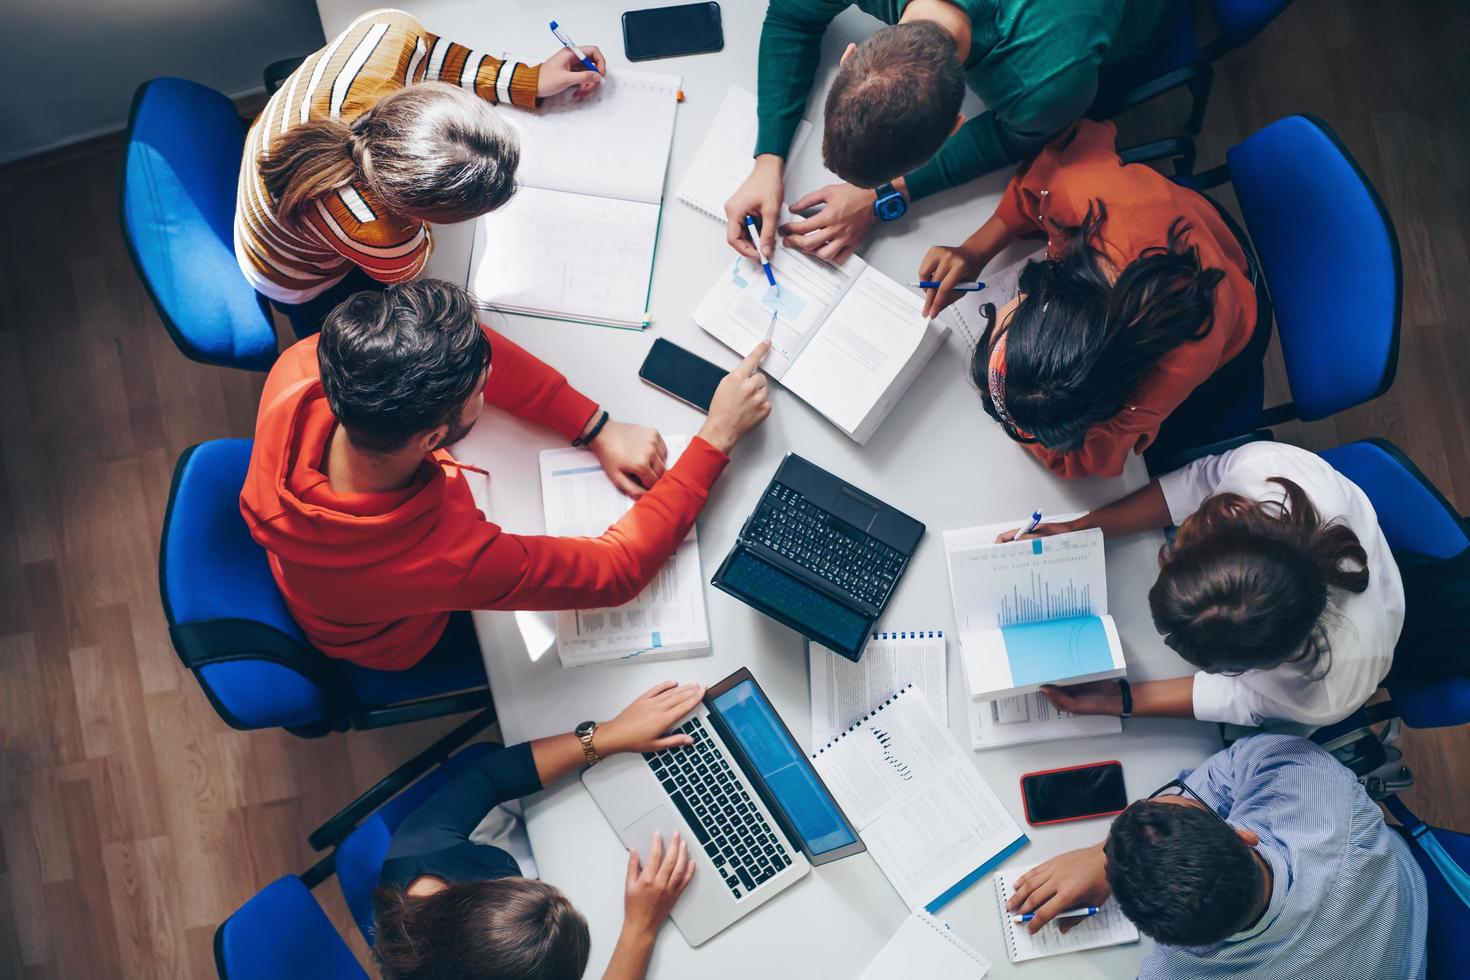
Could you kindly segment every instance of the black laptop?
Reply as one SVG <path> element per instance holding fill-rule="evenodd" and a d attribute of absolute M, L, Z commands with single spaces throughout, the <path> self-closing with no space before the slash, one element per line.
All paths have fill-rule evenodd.
<path fill-rule="evenodd" d="M 801 634 L 853 660 L 858 660 L 877 620 L 881 616 L 925 530 L 925 525 L 795 454 L 788 453 L 711 583 Z"/>

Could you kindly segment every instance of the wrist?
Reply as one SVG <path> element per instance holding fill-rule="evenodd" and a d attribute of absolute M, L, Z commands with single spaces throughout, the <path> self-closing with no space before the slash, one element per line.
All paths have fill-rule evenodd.
<path fill-rule="evenodd" d="M 707 420 L 696 435 L 721 453 L 728 455 L 733 448 L 736 441 L 734 435 L 722 426 Z"/>
<path fill-rule="evenodd" d="M 592 746 L 599 756 L 604 758 L 627 751 L 628 746 L 616 719 L 598 725 L 592 736 Z"/>
<path fill-rule="evenodd" d="M 595 448 L 598 440 L 611 422 L 610 414 L 599 407 L 592 415 L 577 438 L 573 440 L 572 445 L 578 447 Z"/>
<path fill-rule="evenodd" d="M 630 953 L 645 954 L 651 951 L 656 935 L 656 929 L 653 923 L 640 914 L 625 911 L 625 919 L 617 943 Z"/>
<path fill-rule="evenodd" d="M 754 169 L 758 171 L 780 174 L 784 167 L 784 158 L 777 154 L 768 153 L 757 155 L 754 159 Z"/>

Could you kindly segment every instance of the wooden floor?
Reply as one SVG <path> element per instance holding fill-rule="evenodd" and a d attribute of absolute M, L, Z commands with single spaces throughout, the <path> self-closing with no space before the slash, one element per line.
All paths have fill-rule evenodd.
<path fill-rule="evenodd" d="M 217 924 L 265 883 L 313 863 L 304 839 L 314 824 L 449 726 L 443 722 L 306 742 L 281 733 L 235 733 L 220 722 L 170 649 L 158 600 L 155 551 L 173 462 L 184 448 L 203 439 L 250 435 L 261 377 L 203 367 L 183 359 L 161 327 L 133 273 L 116 228 L 118 152 L 116 145 L 0 174 L 0 209 L 11 229 L 0 246 L 0 653 L 0 977 L 212 977 L 211 936 Z M 1397 383 L 1387 396 L 1325 423 L 1284 427 L 1280 437 L 1317 449 L 1368 435 L 1386 436 L 1401 445 L 1462 510 L 1470 508 L 1470 351 L 1462 338 L 1470 316 L 1470 108 L 1470 20 L 1455 0 L 1299 0 L 1253 44 L 1220 63 L 1199 164 L 1211 167 L 1233 141 L 1283 114 L 1308 110 L 1329 121 L 1356 155 L 1396 218 L 1405 274 L 1404 331 Z M 1420 777 L 1410 801 L 1432 821 L 1470 832 L 1470 768 L 1470 728 L 1406 736 L 1408 758 Z M 334 882 L 317 890 L 340 930 L 364 954 Z"/>

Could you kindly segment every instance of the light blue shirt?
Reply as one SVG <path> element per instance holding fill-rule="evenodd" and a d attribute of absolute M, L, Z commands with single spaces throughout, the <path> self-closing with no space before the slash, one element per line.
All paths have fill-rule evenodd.
<path fill-rule="evenodd" d="M 1253 830 L 1261 837 L 1257 850 L 1273 870 L 1272 893 L 1268 907 L 1256 925 L 1215 945 L 1188 948 L 1159 945 L 1140 967 L 1140 979 L 1231 978 L 1311 980 L 1348 978 L 1408 980 L 1426 976 L 1427 901 L 1424 879 L 1404 840 L 1389 826 L 1351 772 L 1317 744 L 1298 736 L 1259 734 L 1236 742 L 1191 772 L 1181 773 L 1190 787 L 1235 827 Z"/>

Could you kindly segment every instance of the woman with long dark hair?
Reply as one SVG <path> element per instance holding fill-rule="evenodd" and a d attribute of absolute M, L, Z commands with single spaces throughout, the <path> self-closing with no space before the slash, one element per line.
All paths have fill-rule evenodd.
<path fill-rule="evenodd" d="M 1258 372 L 1268 335 L 1256 329 L 1257 308 L 1246 256 L 1225 220 L 1208 200 L 1140 164 L 1124 165 L 1116 154 L 1114 125 L 1083 120 L 1051 142 L 1012 179 L 994 215 L 961 246 L 930 248 L 919 268 L 919 278 L 942 283 L 928 297 L 924 313 L 933 317 L 957 298 L 956 283 L 974 280 L 998 253 L 1019 238 L 1045 238 L 1046 258 L 1029 263 L 1020 276 L 1018 296 L 999 310 L 973 356 L 972 373 L 986 411 L 1051 470 L 1065 478 L 1120 475 L 1128 457 L 1158 443 L 1185 442 L 1208 429 L 1210 416 L 1245 392 Z"/>
<path fill-rule="evenodd" d="M 512 818 L 484 820 L 499 805 L 538 791 L 588 763 L 619 752 L 646 752 L 690 745 L 689 735 L 666 733 L 697 704 L 705 691 L 700 685 L 663 682 L 643 694 L 609 722 L 488 752 L 461 771 L 403 821 L 391 841 L 374 898 L 375 956 L 384 980 L 574 980 L 584 973 L 590 954 L 588 923 L 559 889 L 531 877 L 529 843 Z M 630 851 L 626 880 L 623 925 L 603 980 L 640 980 L 645 974 L 657 931 L 692 878 L 695 866 L 687 840 L 666 840 L 655 834 L 645 855 Z"/>
<path fill-rule="evenodd" d="M 1405 590 L 1400 571 L 1364 492 L 1318 456 L 1301 448 L 1261 441 L 1197 461 L 1074 521 L 1043 525 L 1036 532 L 1045 535 L 1096 527 L 1110 538 L 1175 524 L 1178 533 L 1161 551 L 1159 576 L 1148 594 L 1154 623 L 1167 645 L 1198 670 L 1192 677 L 1124 685 L 1111 681 L 1044 689 L 1057 708 L 1083 714 L 1168 715 L 1244 725 L 1309 730 L 1339 721 L 1364 704 L 1390 673 L 1405 620 Z"/>

